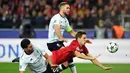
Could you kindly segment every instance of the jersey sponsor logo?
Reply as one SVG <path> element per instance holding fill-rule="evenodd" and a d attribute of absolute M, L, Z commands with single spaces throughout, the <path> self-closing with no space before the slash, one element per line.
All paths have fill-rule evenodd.
<path fill-rule="evenodd" d="M 66 24 L 68 22 L 66 20 L 64 21 L 61 20 L 60 23 Z"/>
<path fill-rule="evenodd" d="M 60 25 L 61 30 L 62 29 L 65 29 L 66 27 L 67 26 Z"/>

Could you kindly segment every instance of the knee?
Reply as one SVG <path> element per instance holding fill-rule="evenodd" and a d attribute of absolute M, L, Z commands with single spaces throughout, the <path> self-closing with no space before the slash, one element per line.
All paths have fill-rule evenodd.
<path fill-rule="evenodd" d="M 66 68 L 67 66 L 68 68 L 69 64 L 68 62 L 64 62 L 63 64 Z"/>

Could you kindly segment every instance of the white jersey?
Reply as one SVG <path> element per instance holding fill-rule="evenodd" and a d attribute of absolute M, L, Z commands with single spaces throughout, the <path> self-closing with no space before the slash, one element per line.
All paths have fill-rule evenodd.
<path fill-rule="evenodd" d="M 48 44 L 49 43 L 55 42 L 60 40 L 59 39 L 55 32 L 54 27 L 55 24 L 59 24 L 60 26 L 60 31 L 63 37 L 63 34 L 64 30 L 68 27 L 70 27 L 69 22 L 67 18 L 62 16 L 58 13 L 58 14 L 55 15 L 51 18 L 49 26 L 49 31 L 48 36 L 49 40 Z"/>
<path fill-rule="evenodd" d="M 20 71 L 25 71 L 26 67 L 28 66 L 32 72 L 33 73 L 41 73 L 45 71 L 46 71 L 47 64 L 43 58 L 43 55 L 45 55 L 45 50 L 42 50 L 42 51 L 37 47 L 33 45 L 33 50 L 34 50 L 32 54 L 31 55 L 27 55 L 24 51 L 22 54 L 20 58 L 20 63 L 19 61 L 20 66 L 19 64 L 20 68 L 19 66 Z"/>

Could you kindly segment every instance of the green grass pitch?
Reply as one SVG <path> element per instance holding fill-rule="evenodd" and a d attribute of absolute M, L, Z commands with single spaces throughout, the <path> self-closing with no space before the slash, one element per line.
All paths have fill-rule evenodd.
<path fill-rule="evenodd" d="M 75 64 L 77 69 L 78 73 L 130 73 L 130 64 L 104 64 L 102 65 L 109 66 L 110 66 L 114 68 L 111 70 L 103 70 L 96 66 L 97 65 L 91 64 L 81 63 L 79 64 Z M 18 71 L 19 67 L 18 63 L 0 63 L 0 73 L 19 73 L 19 69 Z M 65 70 L 61 73 L 71 73 L 70 69 L 69 68 Z M 28 69 L 24 72 L 26 73 L 30 73 Z"/>

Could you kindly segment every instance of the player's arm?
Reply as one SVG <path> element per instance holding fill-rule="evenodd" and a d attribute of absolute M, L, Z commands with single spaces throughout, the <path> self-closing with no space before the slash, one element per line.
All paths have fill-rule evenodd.
<path fill-rule="evenodd" d="M 111 67 L 106 67 L 104 66 L 100 63 L 99 62 L 97 59 L 91 59 L 91 62 L 96 65 L 103 69 L 104 70 L 109 70 L 113 68 Z M 94 57 L 92 55 L 88 53 L 87 56 L 92 57 Z"/>
<path fill-rule="evenodd" d="M 63 38 L 62 34 L 61 36 L 60 28 L 60 24 L 55 24 L 54 26 L 55 32 L 58 37 L 61 41 L 67 42 L 67 40 Z"/>
<path fill-rule="evenodd" d="M 26 63 L 22 63 L 24 62 L 20 60 L 19 67 L 20 65 L 19 69 L 20 73 L 24 73 L 25 70 L 28 64 Z"/>
<path fill-rule="evenodd" d="M 81 53 L 77 51 L 74 52 L 74 53 L 76 57 L 87 60 L 92 60 L 98 58 L 96 57 L 88 56 L 84 55 Z"/>
<path fill-rule="evenodd" d="M 65 30 L 73 37 L 75 37 L 76 33 L 69 25 Z"/>
<path fill-rule="evenodd" d="M 43 55 L 47 61 L 50 65 L 50 66 L 55 68 L 56 67 L 58 66 L 53 64 L 51 59 L 49 55 L 46 53 L 44 54 L 46 55 Z"/>

